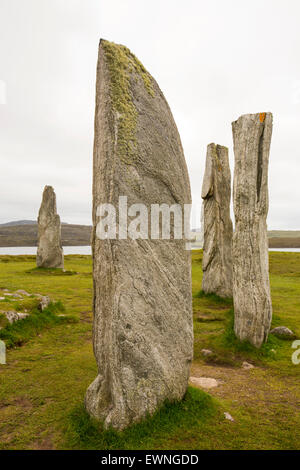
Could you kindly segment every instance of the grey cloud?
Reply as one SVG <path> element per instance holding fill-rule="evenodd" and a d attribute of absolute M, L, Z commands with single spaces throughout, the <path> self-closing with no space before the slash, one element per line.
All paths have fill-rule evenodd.
<path fill-rule="evenodd" d="M 190 174 L 194 204 L 199 203 L 207 144 L 213 141 L 230 147 L 230 162 L 233 169 L 231 122 L 244 113 L 270 111 L 274 113 L 274 128 L 270 162 L 270 209 L 268 224 L 271 229 L 300 229 L 300 190 L 299 179 L 300 159 L 298 142 L 300 102 L 299 26 L 300 4 L 298 0 L 254 0 L 250 3 L 237 0 L 190 0 L 185 2 L 172 0 L 145 2 L 138 0 L 25 0 L 1 0 L 0 28 L 1 33 L 0 52 L 1 56 L 0 77 L 7 84 L 7 105 L 0 105 L 1 205 L 0 222 L 21 218 L 34 218 L 37 214 L 43 186 L 48 183 L 55 187 L 62 220 L 75 223 L 91 223 L 91 190 L 95 77 L 98 42 L 100 37 L 127 45 L 139 58 L 158 81 L 172 109 L 182 140 Z"/>

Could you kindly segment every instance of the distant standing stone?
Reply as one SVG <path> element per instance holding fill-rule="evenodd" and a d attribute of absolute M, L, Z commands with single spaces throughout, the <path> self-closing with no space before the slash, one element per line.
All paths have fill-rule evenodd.
<path fill-rule="evenodd" d="M 37 267 L 54 268 L 64 268 L 64 259 L 61 240 L 61 224 L 59 215 L 57 214 L 56 201 L 56 196 L 54 190 L 51 186 L 46 186 L 43 193 L 43 197 L 38 218 L 38 239 L 37 262 Z"/>
<path fill-rule="evenodd" d="M 203 207 L 204 231 L 203 259 L 202 264 L 203 273 L 202 290 L 206 293 L 214 293 L 222 297 L 232 297 L 232 240 L 233 228 L 230 213 L 231 185 L 231 178 L 227 148 L 213 143 L 207 146 L 206 165 L 202 189 L 202 197 L 204 201 Z"/>
<path fill-rule="evenodd" d="M 268 171 L 269 155 L 272 132 L 272 113 L 267 113 L 242 115 L 238 120 L 232 123 L 235 160 L 234 187 L 234 198 L 235 230 L 233 238 L 233 291 L 235 319 L 234 324 L 234 329 L 237 336 L 241 341 L 247 340 L 258 348 L 267 340 L 272 318 L 272 306 L 270 293 L 267 228 L 266 219 L 268 211 Z"/>
<path fill-rule="evenodd" d="M 101 203 L 110 203 L 117 208 L 120 196 L 127 196 L 128 207 L 136 203 L 145 204 L 150 215 L 151 204 L 183 205 L 191 202 L 189 179 L 181 142 L 171 111 L 158 85 L 142 65 L 126 47 L 100 40 L 96 92 L 95 137 L 94 145 L 93 224 L 94 332 L 94 350 L 98 367 L 98 376 L 88 389 L 86 395 L 86 408 L 90 415 L 104 422 L 104 426 L 122 429 L 154 412 L 167 400 L 171 401 L 183 399 L 187 389 L 193 352 L 193 338 L 190 253 L 186 249 L 186 239 L 165 240 L 142 237 L 135 240 L 129 238 L 119 239 L 101 239 L 96 236 L 96 228 L 99 220 L 97 209 Z"/>

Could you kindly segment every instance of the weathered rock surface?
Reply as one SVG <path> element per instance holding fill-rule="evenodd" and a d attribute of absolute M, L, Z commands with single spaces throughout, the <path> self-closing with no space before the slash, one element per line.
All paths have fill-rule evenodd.
<path fill-rule="evenodd" d="M 207 148 L 206 165 L 202 189 L 202 197 L 204 201 L 203 209 L 204 217 L 204 231 L 203 260 L 202 265 L 203 273 L 202 290 L 206 293 L 214 293 L 222 297 L 232 297 L 232 242 L 233 228 L 230 216 L 231 178 L 228 155 L 228 148 L 219 145 L 211 144 Z"/>
<path fill-rule="evenodd" d="M 30 314 L 16 312 L 14 311 L 1 311 L 0 313 L 6 316 L 7 319 L 11 324 L 17 321 L 27 318 L 29 315 Z"/>
<path fill-rule="evenodd" d="M 296 337 L 295 333 L 291 330 L 288 328 L 284 326 L 280 326 L 271 330 L 270 333 L 282 339 L 295 339 Z"/>
<path fill-rule="evenodd" d="M 134 203 L 144 203 L 150 213 L 150 204 L 187 204 L 191 202 L 189 179 L 180 138 L 169 107 L 156 82 L 127 48 L 104 41 L 100 41 L 96 96 L 93 198 L 93 239 L 94 315 L 94 350 L 98 367 L 98 376 L 87 390 L 85 404 L 89 414 L 103 421 L 105 426 L 121 429 L 153 412 L 166 400 L 180 400 L 186 392 L 193 352 L 193 337 L 191 295 L 190 253 L 184 249 L 186 240 L 112 239 L 101 240 L 96 236 L 97 208 L 101 203 L 111 203 L 118 208 L 119 196 L 128 196 L 128 208 Z"/>
<path fill-rule="evenodd" d="M 233 289 L 235 320 L 234 330 L 240 340 L 247 340 L 255 346 L 259 348 L 267 338 L 270 329 L 272 314 L 268 266 L 268 248 L 266 219 L 268 211 L 268 169 L 269 155 L 272 131 L 272 113 L 267 113 L 243 115 L 232 124 L 235 160 L 234 187 L 234 194 L 235 232 L 233 238 Z"/>
<path fill-rule="evenodd" d="M 51 302 L 51 299 L 47 296 L 40 296 L 40 301 L 38 306 L 39 310 L 43 311 L 44 309 L 48 307 Z"/>
<path fill-rule="evenodd" d="M 55 192 L 51 186 L 45 186 L 41 205 L 38 218 L 38 238 L 37 261 L 37 267 L 54 268 L 64 268 L 64 259 L 61 241 L 61 224 L 59 215 L 57 213 Z"/>

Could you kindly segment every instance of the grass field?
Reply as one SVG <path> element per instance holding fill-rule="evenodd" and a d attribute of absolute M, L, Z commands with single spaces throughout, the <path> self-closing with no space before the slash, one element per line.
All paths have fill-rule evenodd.
<path fill-rule="evenodd" d="M 204 296 L 201 291 L 202 272 L 201 267 L 202 251 L 192 252 L 195 349 L 192 376 L 216 378 L 221 384 L 207 393 L 191 386 L 183 402 L 165 405 L 156 415 L 122 433 L 101 430 L 101 426 L 90 419 L 84 411 L 83 400 L 86 388 L 96 376 L 96 365 L 92 349 L 92 269 L 90 256 L 65 256 L 66 273 L 61 276 L 50 270 L 34 271 L 35 259 L 31 256 L 0 256 L 0 288 L 12 291 L 21 289 L 50 296 L 60 307 L 45 314 L 45 318 L 27 324 L 26 336 L 11 330 L 10 338 L 19 338 L 19 345 L 8 350 L 6 365 L 0 365 L 0 449 L 300 449 L 300 365 L 293 365 L 291 359 L 292 352 L 291 341 L 283 341 L 270 336 L 268 343 L 259 351 L 236 340 L 232 332 L 233 316 L 231 302 L 221 300 L 214 296 Z M 274 316 L 273 325 L 286 325 L 300 337 L 300 253 L 278 253 L 270 253 L 270 270 Z M 249 371 L 240 367 L 244 360 L 256 366 Z M 211 349 L 214 354 L 208 358 L 202 357 L 202 348 Z M 7 309 L 7 302 L 0 301 L 0 310 Z M 230 413 L 234 422 L 225 419 L 224 412 Z M 61 302 L 64 307 L 63 318 L 56 315 L 62 309 Z M 6 328 L 4 323 L 0 331 L 2 335 Z"/>

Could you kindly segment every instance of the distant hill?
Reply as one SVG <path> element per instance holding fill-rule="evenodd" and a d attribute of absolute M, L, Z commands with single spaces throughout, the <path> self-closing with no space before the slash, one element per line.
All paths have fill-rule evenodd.
<path fill-rule="evenodd" d="M 12 221 L 7 223 L 1 224 L 0 223 L 0 227 L 12 226 L 23 225 L 36 225 L 37 223 L 37 221 L 27 220 L 21 220 L 17 221 Z"/>
<path fill-rule="evenodd" d="M 0 227 L 25 225 L 35 225 L 37 224 L 37 220 L 20 220 L 18 221 L 13 221 L 2 224 L 0 224 Z M 62 225 L 68 225 L 67 223 L 63 222 L 62 221 Z"/>
<path fill-rule="evenodd" d="M 273 231 L 268 231 L 269 247 L 272 248 L 300 248 L 300 231 L 289 231 L 271 230 Z M 200 248 L 200 243 L 199 241 L 201 237 L 201 233 L 198 232 L 198 229 L 193 230 L 192 238 L 195 240 L 192 243 L 194 248 Z"/>
<path fill-rule="evenodd" d="M 22 221 L 9 222 L 4 224 L 0 224 L 0 247 L 20 247 L 24 246 L 29 247 L 33 247 L 37 246 L 37 221 L 32 221 L 20 220 Z M 91 232 L 92 228 L 91 226 L 62 223 L 62 246 L 85 246 L 90 245 Z M 270 248 L 300 248 L 300 231 L 269 231 L 268 234 Z M 194 237 L 193 247 L 199 247 L 199 239 L 201 236 L 197 229 L 193 231 L 192 239 Z"/>
<path fill-rule="evenodd" d="M 291 230 L 291 231 L 273 230 L 272 231 L 268 231 L 268 238 L 299 238 L 300 236 L 300 231 Z"/>
<path fill-rule="evenodd" d="M 0 247 L 23 247 L 21 246 L 32 247 L 37 246 L 37 223 L 32 221 L 27 221 L 31 223 L 25 224 L 22 223 L 18 225 L 12 222 L 7 224 L 0 225 Z M 67 224 L 63 223 L 62 226 L 62 246 L 85 246 L 90 245 L 91 232 L 92 226 Z"/>

